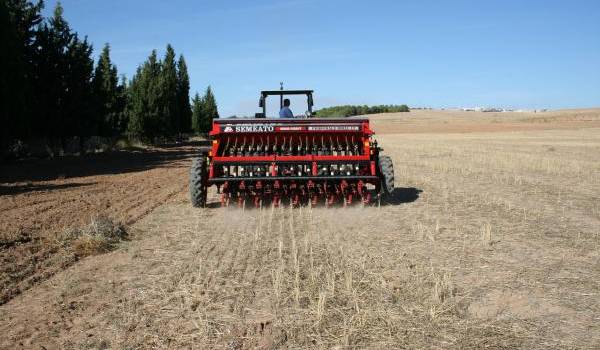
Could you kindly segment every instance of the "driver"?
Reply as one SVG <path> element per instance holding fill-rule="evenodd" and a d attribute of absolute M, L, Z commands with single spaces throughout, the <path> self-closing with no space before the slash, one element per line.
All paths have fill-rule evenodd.
<path fill-rule="evenodd" d="M 284 99 L 283 104 L 283 106 L 279 112 L 279 117 L 282 118 L 294 118 L 294 117 L 293 113 L 289 107 L 290 105 L 290 100 L 288 99 Z"/>

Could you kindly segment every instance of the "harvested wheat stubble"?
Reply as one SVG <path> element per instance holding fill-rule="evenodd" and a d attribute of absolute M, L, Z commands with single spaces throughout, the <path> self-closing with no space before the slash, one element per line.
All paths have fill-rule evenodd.
<path fill-rule="evenodd" d="M 69 334 L 68 338 L 57 337 L 61 347 L 77 347 L 108 342 L 111 347 L 189 347 L 199 343 L 204 348 L 232 348 L 241 349 L 289 347 L 294 348 L 343 346 L 348 347 L 442 347 L 452 343 L 475 348 L 479 345 L 471 334 L 496 334 L 496 338 L 486 342 L 498 345 L 504 343 L 515 345 L 521 343 L 520 334 L 503 321 L 471 320 L 465 317 L 467 291 L 457 288 L 450 273 L 423 260 L 393 238 L 398 234 L 406 236 L 409 232 L 382 232 L 381 228 L 364 226 L 365 220 L 384 220 L 386 212 L 376 208 L 296 210 L 270 208 L 246 211 L 219 209 L 207 213 L 194 210 L 185 204 L 165 207 L 138 225 L 155 237 L 128 251 L 94 258 L 82 266 L 91 280 L 87 282 L 67 278 L 56 306 L 75 304 L 74 319 L 56 327 L 57 331 Z M 105 301 L 101 314 L 88 319 L 89 305 Z M 117 261 L 116 271 L 106 275 L 102 260 Z M 89 290 L 91 283 L 99 289 Z M 70 324 L 68 333 L 62 328 Z M 84 315 L 77 315 L 80 306 Z M 13 330 L 10 336 L 19 337 Z"/>

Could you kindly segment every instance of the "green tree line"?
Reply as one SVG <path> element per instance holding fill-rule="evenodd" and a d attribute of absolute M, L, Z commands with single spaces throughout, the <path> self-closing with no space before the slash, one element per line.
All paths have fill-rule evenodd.
<path fill-rule="evenodd" d="M 183 55 L 176 56 L 175 51 L 171 45 L 167 45 L 164 57 L 159 59 L 153 50 L 147 60 L 139 67 L 131 80 L 119 76 L 116 65 L 111 61 L 109 44 L 105 44 L 96 63 L 92 57 L 93 49 L 86 36 L 82 37 L 70 27 L 63 14 L 63 7 L 58 2 L 50 18 L 42 18 L 43 1 L 11 0 L 0 0 L 0 39 L 4 47 L 0 52 L 0 144 L 2 148 L 14 141 L 43 137 L 56 142 L 63 142 L 68 138 L 77 136 L 82 140 L 91 136 L 103 136 L 108 137 L 123 136 L 143 140 L 152 140 L 157 137 L 171 137 L 184 133 L 209 131 L 213 117 L 218 117 L 216 101 L 210 86 L 202 97 L 196 94 L 193 107 L 190 102 L 190 82 L 187 65 Z"/>
<path fill-rule="evenodd" d="M 350 105 L 334 106 L 321 109 L 316 112 L 316 116 L 325 118 L 330 117 L 345 117 L 370 114 L 385 113 L 408 112 L 410 111 L 409 107 L 404 104 L 400 105 L 377 105 L 373 106 L 361 105 Z"/>

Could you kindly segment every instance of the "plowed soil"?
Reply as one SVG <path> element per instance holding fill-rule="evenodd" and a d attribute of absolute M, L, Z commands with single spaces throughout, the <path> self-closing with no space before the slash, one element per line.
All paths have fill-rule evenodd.
<path fill-rule="evenodd" d="M 370 116 L 380 144 L 394 161 L 397 189 L 381 207 L 220 209 L 215 191 L 209 193 L 210 208 L 191 208 L 187 198 L 187 170 L 194 147 L 185 146 L 49 161 L 25 161 L 3 169 L 0 224 L 6 237 L 2 250 L 4 304 L 0 306 L 0 348 L 11 349 L 299 349 L 314 348 L 361 349 L 365 348 L 496 349 L 600 349 L 600 136 L 600 109 L 539 113 L 493 113 L 430 111 Z M 126 223 L 132 236 L 114 251 L 76 261 L 51 242 L 65 227 L 83 225 L 99 213 Z"/>
<path fill-rule="evenodd" d="M 168 148 L 153 148 L 131 151 L 47 160 L 27 160 L 3 166 L 0 178 L 0 245 L 0 303 L 6 302 L 17 294 L 74 262 L 75 257 L 63 254 L 56 241 L 58 235 L 68 229 L 85 226 L 95 217 L 106 216 L 126 225 L 131 224 L 174 196 L 186 190 L 186 182 L 189 160 L 193 153 L 193 145 Z"/>

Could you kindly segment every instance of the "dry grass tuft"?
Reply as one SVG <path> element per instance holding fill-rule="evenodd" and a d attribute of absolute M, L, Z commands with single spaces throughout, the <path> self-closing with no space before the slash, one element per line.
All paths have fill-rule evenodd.
<path fill-rule="evenodd" d="M 113 249 L 117 243 L 127 238 L 127 232 L 124 226 L 113 221 L 109 218 L 104 216 L 100 216 L 93 219 L 87 227 L 70 229 L 66 230 L 58 239 L 60 245 L 65 248 L 71 249 L 74 254 L 79 258 L 104 253 Z"/>

